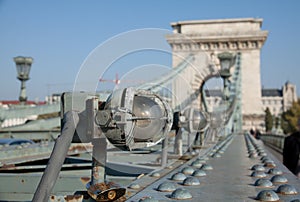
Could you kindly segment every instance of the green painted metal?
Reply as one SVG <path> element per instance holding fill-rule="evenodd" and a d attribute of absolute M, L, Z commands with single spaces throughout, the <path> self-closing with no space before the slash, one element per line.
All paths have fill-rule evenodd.
<path fill-rule="evenodd" d="M 50 130 L 33 130 L 7 131 L 0 131 L 0 138 L 11 138 L 22 139 L 41 140 L 47 140 L 52 141 L 56 139 L 60 133 L 60 129 L 52 129 Z"/>
<path fill-rule="evenodd" d="M 5 145 L 0 145 L 0 168 L 5 165 L 13 165 L 17 164 L 49 158 L 52 151 L 54 145 L 53 141 L 44 141 L 39 143 L 33 144 L 13 145 L 9 146 Z M 68 151 L 68 155 L 72 155 L 76 154 L 77 155 L 89 152 L 91 152 L 92 148 L 92 145 L 87 143 L 88 144 L 76 143 L 72 143 Z"/>
<path fill-rule="evenodd" d="M 53 118 L 36 120 L 31 121 L 25 124 L 19 125 L 16 126 L 3 128 L 2 131 L 17 131 L 32 130 L 30 131 L 50 130 L 56 128 L 60 128 L 60 117 L 57 117 Z"/>
<path fill-rule="evenodd" d="M 195 59 L 193 54 L 190 54 L 176 67 L 172 69 L 166 74 L 154 80 L 141 85 L 137 86 L 138 89 L 141 89 L 150 90 L 154 92 L 158 92 L 161 88 L 161 87 L 170 82 L 179 75 L 180 71 L 181 72 L 189 66 L 194 59 Z"/>
<path fill-rule="evenodd" d="M 31 201 L 34 193 L 39 182 L 41 177 L 41 173 L 31 174 L 0 174 L 1 182 L 0 188 L 0 192 L 1 200 L 8 201 Z M 90 173 L 89 169 L 85 171 L 82 171 L 77 174 L 73 172 L 71 175 L 66 172 L 61 172 L 60 176 L 56 182 L 52 193 L 56 193 L 54 194 L 63 196 L 66 195 L 74 194 L 75 190 L 80 191 L 84 191 L 85 189 L 86 180 L 89 178 Z"/>
<path fill-rule="evenodd" d="M 15 108 L 9 109 L 5 109 L 1 108 L 0 111 L 0 120 L 3 120 L 13 118 L 26 118 L 29 116 L 34 115 L 51 114 L 49 113 L 59 112 L 60 110 L 60 104 L 56 103 L 55 104 L 47 105 L 33 106 L 35 107 L 25 105 L 21 108 L 13 109 Z"/>

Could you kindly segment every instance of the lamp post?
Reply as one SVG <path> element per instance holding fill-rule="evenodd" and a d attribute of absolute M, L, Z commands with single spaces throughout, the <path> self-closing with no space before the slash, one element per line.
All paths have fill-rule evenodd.
<path fill-rule="evenodd" d="M 33 62 L 33 58 L 29 57 L 17 56 L 19 57 L 14 57 L 14 62 L 16 63 L 17 73 L 18 74 L 17 77 L 21 82 L 21 89 L 19 99 L 20 103 L 24 105 L 27 100 L 26 91 L 25 81 L 29 80 L 29 75 L 31 66 Z"/>
<path fill-rule="evenodd" d="M 229 88 L 228 90 L 229 82 L 229 78 L 231 77 L 230 68 L 233 64 L 234 62 L 234 58 L 232 53 L 227 52 L 223 52 L 223 53 L 218 54 L 218 57 L 220 61 L 221 70 L 220 71 L 220 76 L 222 77 L 224 86 L 224 101 L 227 101 L 229 96 Z"/>
<path fill-rule="evenodd" d="M 223 101 L 225 102 L 225 106 L 229 106 L 227 105 L 227 101 L 229 100 L 229 78 L 231 77 L 230 68 L 231 67 L 233 66 L 235 59 L 235 58 L 232 53 L 227 52 L 223 52 L 223 53 L 218 54 L 218 60 L 219 58 L 221 68 L 220 73 L 221 78 L 222 76 L 223 82 L 223 92 L 224 90 Z M 227 136 L 227 131 L 225 127 L 224 135 Z M 225 116 L 225 120 L 228 118 L 226 113 Z"/>

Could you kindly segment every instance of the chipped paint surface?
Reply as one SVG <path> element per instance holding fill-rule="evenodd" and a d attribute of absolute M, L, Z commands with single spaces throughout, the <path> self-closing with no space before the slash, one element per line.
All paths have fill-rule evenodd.
<path fill-rule="evenodd" d="M 292 175 L 266 148 L 265 150 L 262 142 L 253 139 L 247 135 L 236 135 L 229 142 L 223 154 L 220 152 L 221 157 L 217 158 L 213 156 L 224 146 L 219 147 L 206 155 L 196 157 L 174 169 L 166 175 L 157 180 L 150 183 L 145 187 L 143 185 L 144 181 L 148 181 L 150 177 L 146 176 L 136 181 L 142 188 L 137 191 L 129 188 L 127 189 L 136 193 L 127 200 L 130 201 L 137 201 L 143 198 L 150 197 L 159 201 L 173 201 L 172 194 L 166 192 L 162 192 L 157 189 L 160 184 L 167 182 L 175 183 L 177 189 L 183 189 L 187 191 L 191 194 L 192 198 L 186 199 L 183 201 L 256 201 L 258 195 L 264 188 L 254 186 L 255 182 L 257 178 L 251 176 L 253 166 L 258 164 L 265 167 L 265 179 L 271 179 L 274 175 L 268 172 L 270 168 L 260 160 L 263 157 L 258 155 L 254 158 L 249 158 L 249 153 L 264 150 L 269 158 L 273 160 L 277 169 L 282 170 L 289 183 L 298 191 L 300 188 L 300 183 L 296 176 Z M 206 163 L 212 166 L 214 170 L 206 170 L 207 175 L 205 176 L 198 177 L 200 184 L 188 186 L 184 184 L 184 180 L 180 181 L 175 181 L 170 178 L 176 173 L 181 173 L 184 168 L 193 164 L 193 162 L 204 158 L 208 157 Z M 300 198 L 300 194 L 286 195 L 275 193 L 283 201 L 289 201 Z M 274 185 L 275 192 L 279 185 Z M 248 149 L 248 144 L 251 144 L 250 148 L 255 150 Z M 187 178 L 190 176 L 188 173 Z"/>

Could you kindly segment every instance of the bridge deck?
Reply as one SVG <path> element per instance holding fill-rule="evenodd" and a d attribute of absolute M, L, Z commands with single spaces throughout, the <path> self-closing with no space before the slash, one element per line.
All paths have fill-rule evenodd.
<path fill-rule="evenodd" d="M 183 181 L 175 181 L 171 180 L 172 175 L 180 171 L 185 167 L 190 166 L 198 157 L 194 158 L 173 170 L 164 176 L 159 178 L 151 184 L 127 200 L 130 201 L 138 201 L 144 198 L 150 197 L 159 201 L 173 201 L 172 192 L 163 192 L 157 191 L 158 186 L 164 182 L 171 182 L 175 184 L 176 188 L 183 188 L 189 192 L 192 196 L 192 198 L 185 201 L 257 201 L 257 196 L 260 191 L 265 190 L 272 190 L 276 192 L 280 184 L 274 184 L 274 186 L 270 188 L 258 188 L 253 184 L 259 178 L 251 177 L 253 170 L 251 170 L 252 166 L 256 164 L 264 165 L 261 160 L 261 155 L 254 158 L 249 158 L 248 150 L 247 150 L 245 138 L 243 135 L 236 135 L 229 146 L 220 157 L 209 158 L 205 163 L 212 166 L 214 170 L 206 171 L 207 176 L 199 177 L 200 185 L 188 186 L 183 185 Z M 283 175 L 288 179 L 287 183 L 295 187 L 299 193 L 300 184 L 299 180 L 293 175 L 269 152 L 265 148 L 265 152 L 269 158 L 273 160 L 277 168 L 283 171 Z M 283 195 L 278 193 L 277 194 L 281 201 L 290 201 L 294 199 L 300 199 L 300 195 Z M 265 167 L 266 179 L 270 179 L 275 175 L 267 174 L 269 167 Z M 147 176 L 135 182 L 142 185 L 144 181 L 147 181 Z M 261 145 L 260 140 L 256 144 Z"/>

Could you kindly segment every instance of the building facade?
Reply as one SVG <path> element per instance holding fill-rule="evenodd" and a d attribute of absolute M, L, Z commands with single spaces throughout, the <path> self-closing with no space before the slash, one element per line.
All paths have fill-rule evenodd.
<path fill-rule="evenodd" d="M 290 82 L 286 82 L 282 87 L 281 89 L 266 89 L 262 88 L 261 93 L 261 97 L 262 109 L 260 110 L 265 111 L 268 107 L 272 115 L 277 116 L 275 117 L 280 116 L 283 112 L 287 111 L 292 106 L 293 102 L 296 102 L 298 98 L 297 95 L 296 90 L 296 86 Z M 212 89 L 210 90 L 205 90 L 206 103 L 209 111 L 211 111 L 221 103 L 223 94 L 222 90 L 218 89 Z M 257 129 L 264 130 L 264 123 L 263 123 L 258 127 L 256 128 L 259 128 Z"/>
<path fill-rule="evenodd" d="M 278 116 L 289 109 L 292 105 L 292 103 L 297 101 L 297 99 L 296 86 L 290 83 L 291 82 L 286 82 L 282 88 L 280 89 L 262 89 L 262 99 L 263 109 L 266 110 L 266 108 L 270 108 L 269 109 L 272 114 L 273 115 Z"/>
<path fill-rule="evenodd" d="M 241 81 L 242 85 L 241 94 L 243 129 L 247 130 L 253 127 L 259 127 L 264 120 L 264 113 L 262 105 L 261 88 L 260 63 L 261 49 L 268 35 L 268 31 L 262 30 L 262 19 L 252 18 L 240 18 L 238 19 L 204 20 L 186 21 L 182 21 L 171 23 L 173 30 L 173 34 L 167 36 L 167 42 L 171 45 L 173 53 L 173 67 L 175 68 L 190 55 L 193 54 L 196 59 L 190 64 L 191 68 L 184 72 L 182 72 L 182 76 L 173 82 L 173 103 L 177 104 L 183 102 L 191 93 L 198 89 L 208 77 L 218 73 L 221 67 L 215 61 L 218 54 L 223 52 L 240 53 L 241 57 Z M 200 99 L 192 105 L 200 106 Z"/>

